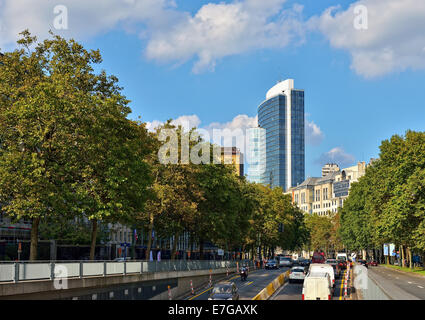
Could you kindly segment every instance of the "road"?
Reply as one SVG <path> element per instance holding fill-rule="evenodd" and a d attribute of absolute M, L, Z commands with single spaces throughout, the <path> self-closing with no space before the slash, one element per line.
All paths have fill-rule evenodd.
<path fill-rule="evenodd" d="M 282 273 L 286 272 L 289 268 L 281 268 L 277 270 L 261 270 L 251 271 L 248 275 L 247 281 L 241 281 L 239 275 L 235 275 L 229 279 L 234 282 L 238 288 L 240 300 L 250 300 L 254 297 L 271 282 L 276 278 Z M 188 300 L 207 300 L 210 293 L 211 288 L 208 288 L 196 293 L 193 297 L 189 297 Z"/>
<path fill-rule="evenodd" d="M 379 266 L 377 267 L 372 267 L 368 268 L 369 277 L 377 282 L 388 295 L 395 300 L 425 300 L 425 276 L 413 275 L 388 268 Z"/>
<path fill-rule="evenodd" d="M 302 300 L 302 291 L 303 283 L 292 283 L 286 282 L 269 300 Z M 343 300 L 343 276 L 339 279 L 335 279 L 335 287 L 334 294 L 332 300 Z"/>

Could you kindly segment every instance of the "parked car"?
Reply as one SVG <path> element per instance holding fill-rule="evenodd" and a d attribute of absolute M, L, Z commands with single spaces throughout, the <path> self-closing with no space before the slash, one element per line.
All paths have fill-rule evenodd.
<path fill-rule="evenodd" d="M 291 258 L 287 257 L 279 257 L 279 267 L 291 267 L 293 266 L 293 262 Z"/>
<path fill-rule="evenodd" d="M 302 292 L 302 300 L 332 300 L 332 286 L 330 277 L 328 273 L 324 272 L 314 272 L 316 273 L 311 273 L 306 276 L 304 280 Z"/>
<path fill-rule="evenodd" d="M 308 274 L 315 273 L 324 273 L 322 272 L 328 273 L 331 281 L 332 287 L 336 286 L 335 285 L 335 274 L 334 269 L 331 265 L 322 263 L 316 264 L 315 265 L 314 263 L 310 265 L 309 268 Z"/>
<path fill-rule="evenodd" d="M 272 259 L 274 260 L 271 259 L 270 261 L 269 259 L 265 265 L 265 269 L 278 269 L 278 265 L 276 261 L 277 260 Z"/>
<path fill-rule="evenodd" d="M 299 281 L 303 282 L 306 274 L 305 268 L 300 266 L 296 266 L 291 268 L 289 276 L 289 283 Z"/>
<path fill-rule="evenodd" d="M 211 291 L 210 295 L 208 299 L 209 300 L 239 300 L 239 296 L 238 289 L 234 283 L 232 282 L 223 282 L 215 285 Z"/>
<path fill-rule="evenodd" d="M 368 262 L 369 266 L 378 266 L 378 262 L 375 260 L 371 260 Z"/>

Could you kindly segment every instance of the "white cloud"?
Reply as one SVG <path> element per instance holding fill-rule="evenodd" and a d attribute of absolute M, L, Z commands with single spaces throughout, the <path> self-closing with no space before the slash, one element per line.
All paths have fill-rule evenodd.
<path fill-rule="evenodd" d="M 171 124 L 177 126 L 181 125 L 186 131 L 188 131 L 193 128 L 195 127 L 199 127 L 201 121 L 197 115 L 184 115 L 172 120 Z M 164 121 L 154 120 L 154 121 L 146 123 L 146 128 L 147 126 L 148 131 L 154 132 L 156 128 L 164 124 Z"/>
<path fill-rule="evenodd" d="M 324 139 L 324 135 L 319 126 L 314 123 L 314 121 L 308 121 L 306 118 L 305 123 L 305 144 L 315 146 L 320 144 L 323 140 Z"/>
<path fill-rule="evenodd" d="M 198 73 L 207 70 L 214 70 L 217 60 L 227 56 L 238 54 L 257 49 L 268 48 L 282 48 L 289 44 L 293 38 L 302 39 L 302 24 L 299 22 L 303 7 L 295 4 L 291 9 L 283 10 L 283 5 L 287 0 L 251 0 L 235 1 L 229 3 L 210 3 L 202 6 L 194 16 L 188 15 L 177 24 L 172 26 L 170 30 L 165 30 L 154 33 L 147 46 L 146 56 L 150 59 L 162 62 L 174 62 L 183 63 L 195 57 L 198 58 L 193 67 L 193 72 Z"/>
<path fill-rule="evenodd" d="M 212 123 L 208 125 L 205 129 L 209 130 L 216 129 L 222 129 L 222 130 L 226 129 L 233 130 L 240 129 L 244 131 L 247 129 L 257 127 L 258 125 L 258 116 L 252 117 L 247 116 L 249 115 L 236 115 L 238 116 L 234 117 L 232 121 L 223 123 L 215 122 Z"/>
<path fill-rule="evenodd" d="M 146 58 L 160 62 L 182 63 L 197 56 L 193 69 L 194 73 L 214 69 L 217 60 L 227 56 L 264 48 L 280 48 L 286 46 L 293 38 L 302 39 L 302 25 L 299 21 L 303 7 L 295 4 L 291 9 L 283 10 L 283 6 L 286 0 L 234 0 L 230 3 L 210 3 L 203 5 L 195 15 L 179 10 L 174 0 L 59 0 L 45 1 L 23 0 L 0 0 L 0 47 L 14 46 L 20 32 L 27 28 L 41 40 L 47 38 L 49 30 L 66 37 L 72 37 L 78 40 L 90 38 L 117 28 L 138 34 L 140 38 L 147 39 Z M 68 30 L 55 30 L 54 25 L 55 16 L 54 9 L 58 5 L 64 5 L 68 12 Z"/>
<path fill-rule="evenodd" d="M 320 165 L 323 165 L 327 163 L 335 163 L 339 165 L 340 167 L 344 167 L 352 165 L 355 161 L 355 157 L 352 155 L 345 152 L 343 148 L 339 147 L 335 147 L 328 152 L 322 154 L 315 162 Z"/>
<path fill-rule="evenodd" d="M 312 18 L 309 22 L 311 28 L 318 29 L 329 39 L 331 46 L 340 49 L 347 50 L 352 56 L 352 68 L 357 73 L 367 78 L 376 77 L 396 71 L 403 71 L 407 69 L 425 69 L 425 53 L 423 49 L 425 41 L 425 1 L 411 0 L 363 0 L 352 3 L 347 10 L 343 11 L 338 7 L 332 7 L 328 9 L 319 17 Z M 359 30 L 354 27 L 354 20 L 356 16 L 354 9 L 359 5 L 363 5 L 367 8 L 368 16 L 368 30 Z"/>
<path fill-rule="evenodd" d="M 41 40 L 47 37 L 49 30 L 66 37 L 73 37 L 77 39 L 88 38 L 98 34 L 107 32 L 117 27 L 132 31 L 137 30 L 135 23 L 143 23 L 151 29 L 159 29 L 166 28 L 180 18 L 181 13 L 173 9 L 175 5 L 174 0 L 54 0 L 44 1 L 24 0 L 0 0 L 0 46 L 12 45 L 24 29 L 29 29 L 31 33 L 37 35 Z M 53 9 L 58 5 L 64 5 L 68 12 L 68 30 L 55 30 L 54 25 L 55 14 Z"/>

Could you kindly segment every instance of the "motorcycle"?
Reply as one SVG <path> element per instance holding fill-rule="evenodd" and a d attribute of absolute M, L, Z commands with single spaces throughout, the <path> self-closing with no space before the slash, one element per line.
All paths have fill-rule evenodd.
<path fill-rule="evenodd" d="M 246 281 L 247 279 L 247 270 L 244 268 L 242 268 L 240 272 L 241 280 L 242 281 Z"/>

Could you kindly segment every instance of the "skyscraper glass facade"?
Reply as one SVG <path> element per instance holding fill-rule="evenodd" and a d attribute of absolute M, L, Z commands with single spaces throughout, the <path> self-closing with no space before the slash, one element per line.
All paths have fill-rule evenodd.
<path fill-rule="evenodd" d="M 292 139 L 291 148 L 291 155 L 292 159 L 291 164 L 291 172 L 292 170 L 291 179 L 292 179 L 291 184 L 292 185 L 287 188 L 296 186 L 302 183 L 305 179 L 305 127 L 304 104 L 304 91 L 298 90 L 292 90 L 291 93 L 292 96 L 291 101 L 291 141 Z"/>
<path fill-rule="evenodd" d="M 278 186 L 286 190 L 301 183 L 305 180 L 305 149 L 304 116 L 304 91 L 287 88 L 281 91 L 275 89 L 276 86 L 270 90 L 274 94 L 261 104 L 258 109 L 258 125 L 266 130 L 266 165 L 265 172 L 261 180 L 263 184 L 274 187 Z"/>

